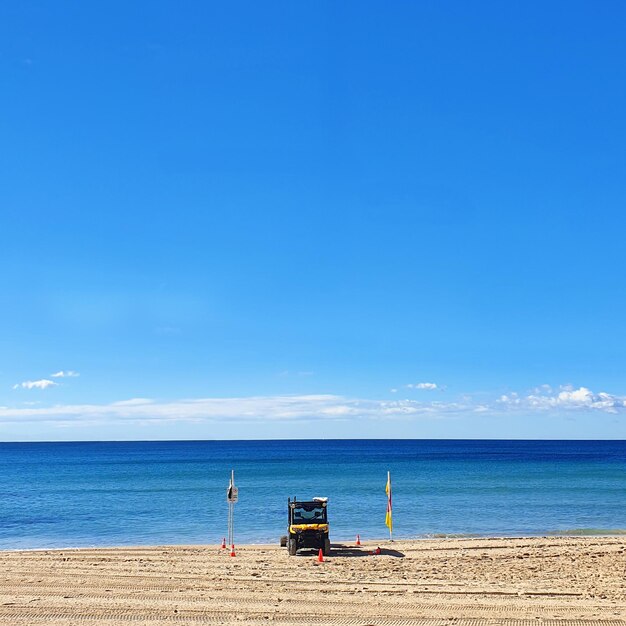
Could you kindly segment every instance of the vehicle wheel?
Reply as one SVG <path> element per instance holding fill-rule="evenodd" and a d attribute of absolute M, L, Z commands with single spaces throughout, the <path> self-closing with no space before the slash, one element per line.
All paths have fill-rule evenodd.
<path fill-rule="evenodd" d="M 280 541 L 280 545 L 281 547 L 285 547 L 287 546 L 288 536 L 281 536 Z"/>
<path fill-rule="evenodd" d="M 288 552 L 290 556 L 292 556 L 296 555 L 297 549 L 297 543 L 295 538 L 290 537 L 288 540 Z"/>
<path fill-rule="evenodd" d="M 324 542 L 323 554 L 326 556 L 330 555 L 331 547 L 330 539 L 326 538 Z"/>

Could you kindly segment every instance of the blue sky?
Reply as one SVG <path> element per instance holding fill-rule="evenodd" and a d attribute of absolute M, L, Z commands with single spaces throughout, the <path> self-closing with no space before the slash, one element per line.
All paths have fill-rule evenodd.
<path fill-rule="evenodd" d="M 626 301 L 625 286 L 626 47 L 623 3 L 559 2 L 282 3 L 118 2 L 72 4 L 22 1 L 0 6 L 0 143 L 0 440 L 323 437 L 444 437 L 623 438 L 626 434 Z"/>

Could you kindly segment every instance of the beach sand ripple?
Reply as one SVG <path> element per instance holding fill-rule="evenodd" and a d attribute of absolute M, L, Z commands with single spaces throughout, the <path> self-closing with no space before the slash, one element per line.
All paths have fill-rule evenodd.
<path fill-rule="evenodd" d="M 626 626 L 626 537 L 549 537 L 524 539 L 448 539 L 367 543 L 360 547 L 336 544 L 332 554 L 321 564 L 313 553 L 289 557 L 285 549 L 274 546 L 240 546 L 234 558 L 215 546 L 110 548 L 11 552 L 0 552 L 0 625 L 49 625 L 55 626 L 86 625 L 229 624 L 266 624 L 271 621 L 285 626 L 320 624 L 355 626 L 479 626 L 483 625 L 530 626 L 534 624 L 553 626 L 600 624 L 604 626 Z M 383 549 L 380 556 L 369 554 L 378 544 Z"/>

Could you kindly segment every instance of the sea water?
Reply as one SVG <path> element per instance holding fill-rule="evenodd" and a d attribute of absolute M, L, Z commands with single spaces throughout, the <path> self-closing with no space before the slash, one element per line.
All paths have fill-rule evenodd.
<path fill-rule="evenodd" d="M 385 523 L 387 470 L 392 474 L 394 535 L 397 539 L 447 535 L 477 536 L 624 533 L 626 528 L 626 442 L 620 441 L 299 440 L 295 441 L 202 441 L 54 443 L 0 443 L 0 549 L 119 545 L 216 544 L 226 535 L 227 517 L 226 489 L 232 468 L 240 496 L 235 508 L 235 538 L 238 543 L 277 542 L 286 529 L 287 497 L 328 497 L 332 540 L 353 540 L 358 532 L 364 540 L 389 536 Z"/>

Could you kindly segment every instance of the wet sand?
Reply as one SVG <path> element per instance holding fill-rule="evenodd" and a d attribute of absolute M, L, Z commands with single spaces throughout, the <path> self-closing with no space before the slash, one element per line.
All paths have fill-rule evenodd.
<path fill-rule="evenodd" d="M 334 544 L 333 553 L 320 564 L 313 552 L 291 557 L 279 546 L 238 546 L 236 558 L 215 546 L 110 548 L 11 552 L 0 552 L 0 625 L 86 625 L 229 624 L 334 625 L 479 626 L 484 625 L 529 626 L 533 624 L 626 626 L 626 537 L 600 537 L 588 538 L 552 537 L 524 539 L 454 539 L 365 543 L 359 549 L 352 544 Z M 380 557 L 369 554 L 378 544 L 383 549 Z"/>

